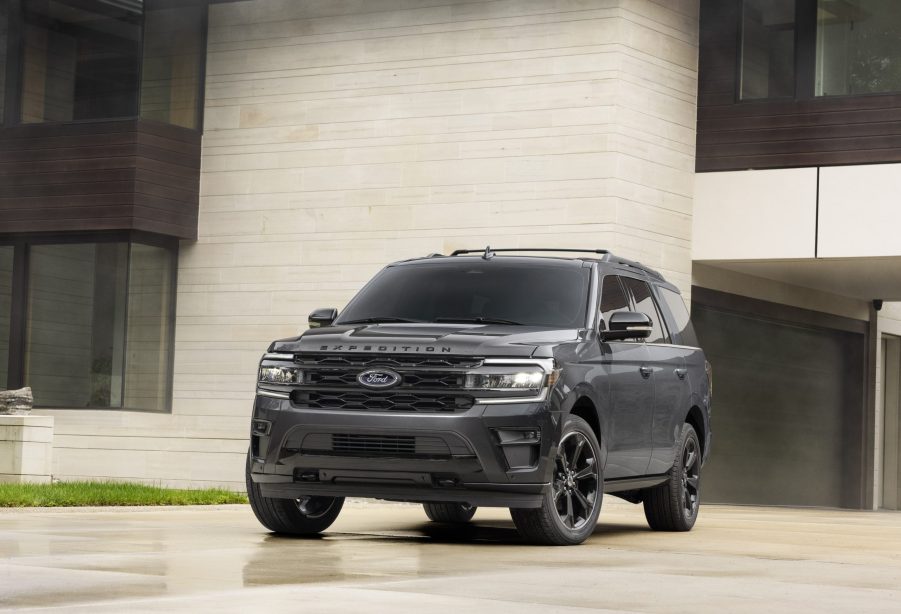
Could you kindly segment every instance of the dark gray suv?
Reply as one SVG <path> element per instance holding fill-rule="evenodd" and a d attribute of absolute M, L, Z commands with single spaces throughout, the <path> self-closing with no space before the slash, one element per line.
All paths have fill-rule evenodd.
<path fill-rule="evenodd" d="M 335 309 L 316 310 L 309 318 L 310 330 L 299 337 L 273 342 L 260 363 L 247 466 L 247 486 L 251 507 L 262 525 L 279 534 L 313 534 L 324 530 L 335 520 L 347 496 L 421 502 L 432 521 L 451 523 L 469 522 L 478 506 L 508 507 L 521 534 L 531 542 L 562 545 L 582 543 L 595 528 L 604 492 L 641 504 L 653 529 L 673 531 L 691 530 L 698 515 L 701 470 L 710 448 L 711 374 L 679 292 L 657 272 L 603 250 L 485 249 L 408 260 L 387 266 L 362 289 L 339 316 Z M 575 258 L 511 255 L 546 251 L 579 253 Z"/>

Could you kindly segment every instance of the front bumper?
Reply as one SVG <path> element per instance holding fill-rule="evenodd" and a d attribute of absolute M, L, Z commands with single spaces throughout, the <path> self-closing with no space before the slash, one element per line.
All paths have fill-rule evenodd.
<path fill-rule="evenodd" d="M 560 413 L 549 410 L 549 402 L 478 405 L 460 413 L 410 413 L 308 409 L 294 405 L 290 400 L 256 396 L 251 444 L 250 478 L 259 485 L 264 497 L 293 498 L 312 495 L 374 498 L 421 502 L 426 501 L 459 502 L 479 506 L 514 507 L 538 507 L 551 477 L 553 454 L 561 426 Z"/>

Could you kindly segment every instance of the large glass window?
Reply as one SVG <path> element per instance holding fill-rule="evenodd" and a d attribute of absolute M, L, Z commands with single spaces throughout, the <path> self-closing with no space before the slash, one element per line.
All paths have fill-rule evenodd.
<path fill-rule="evenodd" d="M 8 22 L 8 0 L 0 0 L 0 125 L 4 120 L 5 97 L 6 87 L 6 73 L 7 53 L 9 33 Z"/>
<path fill-rule="evenodd" d="M 744 0 L 742 11 L 740 98 L 744 100 L 787 97 L 793 96 L 795 91 L 795 0 Z"/>
<path fill-rule="evenodd" d="M 203 0 L 22 0 L 21 22 L 5 28 L 6 0 L 0 0 L 0 48 L 5 49 L 6 30 L 14 32 L 21 28 L 23 40 L 19 96 L 21 107 L 18 119 L 24 123 L 57 122 L 134 117 L 144 118 L 195 129 L 200 125 L 201 98 L 207 3 Z M 0 55 L 0 92 L 3 88 L 3 59 Z"/>
<path fill-rule="evenodd" d="M 7 385 L 10 323 L 12 296 L 12 279 L 14 248 L 10 246 L 0 246 L 0 389 L 5 389 Z"/>
<path fill-rule="evenodd" d="M 23 122 L 65 121 L 133 116 L 137 114 L 137 101 L 142 11 L 141 1 L 121 2 L 86 0 L 77 2 L 49 0 L 24 0 L 24 55 L 23 60 L 21 118 Z"/>
<path fill-rule="evenodd" d="M 174 303 L 173 275 L 175 264 L 174 254 L 170 251 L 159 247 L 132 243 L 129 270 L 126 340 L 125 386 L 124 403 L 126 407 L 145 409 L 165 409 L 168 401 L 169 391 L 169 374 L 172 355 L 171 336 L 173 321 L 172 307 Z"/>
<path fill-rule="evenodd" d="M 863 94 L 901 91 L 901 4 L 896 0 L 819 0 L 817 10 L 816 69 L 816 96 Z"/>
<path fill-rule="evenodd" d="M 201 57 L 204 52 L 202 35 L 206 9 L 205 5 L 191 4 L 174 5 L 170 3 L 150 0 L 146 3 L 141 91 L 141 117 L 191 128 L 198 127 L 198 115 L 201 74 Z"/>
<path fill-rule="evenodd" d="M 27 307 L 25 319 L 26 346 L 24 358 L 24 384 L 32 387 L 37 407 L 164 409 L 168 406 L 172 321 L 174 252 L 160 247 L 124 242 L 36 245 L 28 246 Z"/>

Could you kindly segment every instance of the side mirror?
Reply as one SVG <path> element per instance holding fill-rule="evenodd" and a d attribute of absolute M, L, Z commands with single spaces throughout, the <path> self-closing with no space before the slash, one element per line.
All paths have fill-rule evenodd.
<path fill-rule="evenodd" d="M 610 341 L 632 339 L 645 339 L 650 336 L 652 329 L 652 322 L 649 316 L 643 313 L 625 311 L 612 314 L 607 325 L 607 330 L 601 331 L 600 336 L 603 341 Z"/>
<path fill-rule="evenodd" d="M 337 318 L 338 312 L 336 308 L 321 308 L 313 311 L 308 318 L 308 324 L 309 328 L 316 328 L 330 326 L 335 319 Z"/>

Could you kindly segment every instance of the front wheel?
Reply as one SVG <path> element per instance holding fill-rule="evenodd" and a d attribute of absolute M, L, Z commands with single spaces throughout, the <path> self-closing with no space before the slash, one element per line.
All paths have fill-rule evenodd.
<path fill-rule="evenodd" d="M 577 416 L 568 415 L 565 420 L 555 460 L 555 469 L 551 487 L 545 495 L 541 507 L 533 509 L 511 509 L 511 515 L 518 530 L 525 539 L 534 543 L 552 545 L 574 545 L 582 543 L 591 535 L 596 526 L 603 494 L 603 477 L 600 465 L 600 447 L 593 431 L 586 421 Z"/>
<path fill-rule="evenodd" d="M 249 503 L 254 514 L 260 523 L 269 530 L 279 534 L 290 535 L 313 535 L 325 531 L 335 520 L 343 507 L 344 497 L 330 497 L 308 496 L 297 499 L 270 498 L 262 495 L 260 487 L 251 478 L 251 461 L 249 453 L 246 468 L 246 485 Z"/>
<path fill-rule="evenodd" d="M 688 424 L 683 424 L 679 453 L 666 482 L 644 491 L 643 500 L 645 515 L 649 525 L 654 531 L 689 531 L 694 526 L 699 512 L 700 496 L 701 449 L 698 436 L 693 427 Z"/>

